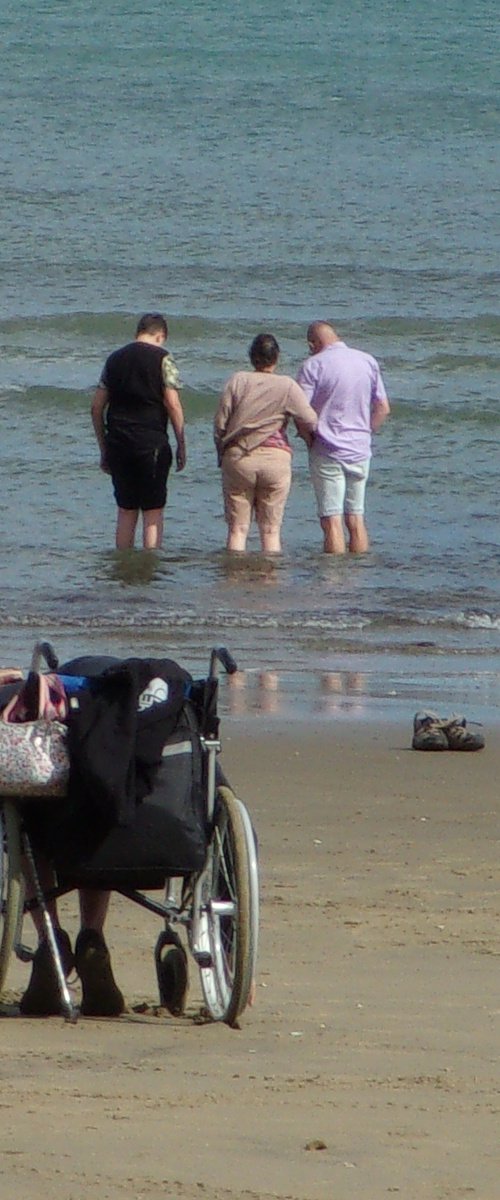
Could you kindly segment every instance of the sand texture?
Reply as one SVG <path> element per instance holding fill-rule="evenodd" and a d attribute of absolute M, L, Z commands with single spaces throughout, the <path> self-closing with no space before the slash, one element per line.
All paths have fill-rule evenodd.
<path fill-rule="evenodd" d="M 326 725 L 317 733 L 296 727 L 249 732 L 229 721 L 224 738 L 223 763 L 236 789 L 247 803 L 259 835 L 262 883 L 261 946 L 255 1007 L 244 1014 L 240 1029 L 198 1022 L 201 998 L 194 965 L 187 1014 L 180 1019 L 154 1014 L 158 1002 L 152 950 L 161 923 L 154 917 L 115 895 L 106 931 L 117 977 L 131 1009 L 118 1020 L 23 1019 L 16 1013 L 15 1002 L 27 982 L 29 967 L 13 961 L 0 1025 L 2 1090 L 0 1194 L 6 1200 L 161 1200 L 377 1200 L 397 1194 L 406 1200 L 497 1200 L 500 1196 L 500 905 L 498 881 L 500 751 L 487 730 L 487 749 L 477 754 L 410 752 L 408 730 L 389 725 Z M 63 900 L 63 922 L 73 935 L 77 932 L 76 898 Z M 25 941 L 33 940 L 29 921 L 25 922 Z"/>

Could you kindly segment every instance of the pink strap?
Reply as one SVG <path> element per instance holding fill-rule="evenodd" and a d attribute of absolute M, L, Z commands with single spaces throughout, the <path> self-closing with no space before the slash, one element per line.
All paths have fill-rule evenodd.
<path fill-rule="evenodd" d="M 33 690 L 35 685 L 34 672 L 29 677 L 18 694 L 12 697 L 0 714 L 2 720 L 9 723 L 19 723 L 39 719 L 64 721 L 68 714 L 68 702 L 64 686 L 57 674 L 39 674 L 36 678 L 38 692 L 37 705 L 33 704 L 34 697 Z"/>

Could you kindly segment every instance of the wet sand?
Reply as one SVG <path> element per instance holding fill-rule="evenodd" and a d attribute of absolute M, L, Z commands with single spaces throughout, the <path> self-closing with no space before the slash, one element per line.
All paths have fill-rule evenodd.
<path fill-rule="evenodd" d="M 275 722 L 269 732 L 225 718 L 222 760 L 234 786 L 248 805 L 259 835 L 262 879 L 261 946 L 255 1008 L 244 1013 L 239 1030 L 198 1022 L 201 998 L 194 968 L 187 1012 L 183 1019 L 152 1015 L 157 997 L 152 951 L 160 922 L 115 895 L 106 931 L 117 976 L 132 1010 L 117 1020 L 29 1020 L 17 1016 L 14 1003 L 27 981 L 29 968 L 14 961 L 7 984 L 12 1000 L 0 1022 L 2 1090 L 0 1193 L 10 1200 L 88 1200 L 143 1200 L 250 1200 L 381 1200 L 391 1194 L 416 1200 L 498 1199 L 500 1172 L 499 962 L 500 940 L 498 865 L 500 756 L 498 730 L 486 730 L 487 748 L 477 754 L 411 752 L 407 725 L 325 721 L 318 732 Z M 63 924 L 77 932 L 75 896 L 63 901 Z"/>

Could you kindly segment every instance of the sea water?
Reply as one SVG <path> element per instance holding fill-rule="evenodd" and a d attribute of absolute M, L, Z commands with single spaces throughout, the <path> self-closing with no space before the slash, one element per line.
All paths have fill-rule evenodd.
<path fill-rule="evenodd" d="M 177 0 L 140 6 L 133 1 L 44 0 L 39 5 L 4 0 L 0 112 L 2 124 L 2 263 L 0 281 L 0 474 L 2 493 L 0 623 L 0 661 L 27 664 L 34 637 L 49 636 L 63 658 L 90 651 L 176 656 L 197 675 L 206 671 L 211 644 L 226 642 L 241 667 L 238 683 L 226 686 L 223 702 L 240 715 L 302 709 L 329 714 L 425 704 L 467 708 L 468 715 L 500 713 L 500 636 L 498 503 L 499 433 L 498 10 L 494 0 L 416 0 L 410 5 L 391 0 L 266 0 Z M 234 369 L 246 366 L 248 344 L 257 331 L 271 330 L 282 346 L 281 371 L 294 375 L 306 352 L 305 327 L 318 316 L 332 321 L 344 339 L 378 357 L 392 404 L 392 418 L 377 437 L 367 500 L 370 553 L 338 560 L 323 555 L 303 443 L 294 444 L 294 483 L 283 526 L 284 555 L 273 561 L 260 555 L 255 534 L 243 559 L 228 558 L 211 426 L 220 387 Z M 164 549 L 158 554 L 113 551 L 115 509 L 109 478 L 101 473 L 89 416 L 90 399 L 106 354 L 132 337 L 138 314 L 158 309 L 168 316 L 171 349 L 182 372 L 189 465 L 170 479 Z"/>

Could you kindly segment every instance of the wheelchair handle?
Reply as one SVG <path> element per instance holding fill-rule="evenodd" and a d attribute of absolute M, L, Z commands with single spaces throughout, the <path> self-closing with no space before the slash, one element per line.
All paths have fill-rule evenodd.
<path fill-rule="evenodd" d="M 39 672 L 43 659 L 51 671 L 57 670 L 58 665 L 58 659 L 52 644 L 46 641 L 36 641 L 31 660 L 30 671 Z"/>
<path fill-rule="evenodd" d="M 234 674 L 238 669 L 236 661 L 230 653 L 224 646 L 219 647 L 214 647 L 211 653 L 209 673 L 209 677 L 213 679 L 217 678 L 219 673 L 219 662 L 229 675 Z"/>

